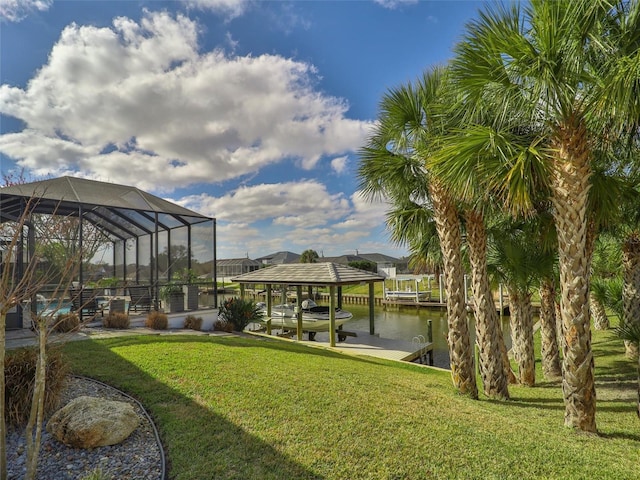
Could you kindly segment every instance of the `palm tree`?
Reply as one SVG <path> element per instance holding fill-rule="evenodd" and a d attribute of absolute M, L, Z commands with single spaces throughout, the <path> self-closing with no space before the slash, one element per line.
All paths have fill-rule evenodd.
<path fill-rule="evenodd" d="M 472 275 L 472 284 L 477 343 L 480 352 L 481 371 L 486 394 L 490 397 L 509 399 L 508 383 L 515 383 L 515 377 L 511 369 L 497 313 L 487 270 L 487 236 L 484 219 L 480 209 L 476 208 L 467 210 L 465 214 L 467 239 Z"/>
<path fill-rule="evenodd" d="M 452 379 L 459 392 L 477 399 L 477 387 L 466 314 L 461 246 L 462 240 L 457 206 L 441 183 L 426 170 L 424 156 L 436 145 L 438 136 L 442 132 L 444 119 L 434 114 L 440 107 L 441 92 L 445 85 L 444 70 L 434 69 L 426 73 L 418 85 L 409 84 L 389 90 L 381 101 L 378 122 L 360 153 L 359 175 L 363 192 L 370 197 L 386 197 L 392 205 L 407 205 L 412 202 L 432 213 L 440 243 L 447 291 L 448 339 Z M 406 241 L 423 224 L 416 224 L 402 239 Z"/>
<path fill-rule="evenodd" d="M 619 326 L 616 330 L 619 337 L 625 341 L 636 345 L 636 348 L 640 348 L 640 323 L 624 323 Z M 638 386 L 637 390 L 638 394 L 637 409 L 637 414 L 640 419 L 640 357 L 638 357 Z"/>
<path fill-rule="evenodd" d="M 539 287 L 540 301 L 540 318 L 541 348 L 542 368 L 544 377 L 548 379 L 555 379 L 562 376 L 562 372 L 559 353 L 556 308 L 556 286 L 555 277 L 545 276 L 542 280 Z"/>
<path fill-rule="evenodd" d="M 608 284 L 610 279 L 619 275 L 620 267 L 622 263 L 622 254 L 620 242 L 616 238 L 615 232 L 606 232 L 600 235 L 596 243 L 592 263 L 592 273 L 590 289 L 590 307 L 594 322 L 594 328 L 597 330 L 605 330 L 611 327 L 605 308 L 609 301 L 609 289 Z"/>
<path fill-rule="evenodd" d="M 637 68 L 639 7 L 637 2 L 594 0 L 531 0 L 525 7 L 518 3 L 484 10 L 478 20 L 469 24 L 464 40 L 457 46 L 452 68 L 457 81 L 471 103 L 491 98 L 500 105 L 506 119 L 511 120 L 515 111 L 529 128 L 533 129 L 547 148 L 535 153 L 540 162 L 539 172 L 545 173 L 550 189 L 558 240 L 562 324 L 566 343 L 563 354 L 565 426 L 596 432 L 594 367 L 588 305 L 589 289 L 588 222 L 587 207 L 592 169 L 592 147 L 594 138 L 611 138 L 626 134 L 636 134 L 640 106 L 636 100 L 640 93 L 640 82 Z M 511 187 L 505 178 L 491 177 L 497 188 Z M 513 164 L 516 159 L 505 154 L 504 160 Z M 517 194 L 511 192 L 512 199 L 518 200 Z"/>
<path fill-rule="evenodd" d="M 544 278 L 548 278 L 553 269 L 554 256 L 548 253 L 535 233 L 540 232 L 540 222 L 512 222 L 508 220 L 497 224 L 491 234 L 489 257 L 489 267 L 495 279 L 506 285 L 510 303 L 510 319 L 514 357 L 518 366 L 518 379 L 521 384 L 531 386 L 535 385 L 535 359 L 533 329 L 533 314 L 531 300 L 533 289 Z"/>

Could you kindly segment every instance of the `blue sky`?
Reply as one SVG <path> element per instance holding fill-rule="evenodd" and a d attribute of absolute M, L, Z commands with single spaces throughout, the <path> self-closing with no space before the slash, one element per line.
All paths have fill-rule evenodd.
<path fill-rule="evenodd" d="M 282 250 L 298 252 L 311 248 L 326 256 L 377 252 L 401 257 L 407 250 L 391 244 L 384 223 L 386 204 L 367 202 L 358 191 L 358 152 L 376 118 L 378 103 L 386 90 L 417 78 L 426 68 L 446 62 L 467 21 L 477 16 L 481 1 L 259 1 L 245 0 L 113 1 L 0 0 L 0 168 L 3 174 L 24 170 L 30 180 L 69 175 L 136 186 L 218 219 L 218 258 L 258 257 Z"/>

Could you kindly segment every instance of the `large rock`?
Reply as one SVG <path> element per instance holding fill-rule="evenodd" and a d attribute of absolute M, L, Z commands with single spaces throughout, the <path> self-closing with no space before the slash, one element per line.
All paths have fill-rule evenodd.
<path fill-rule="evenodd" d="M 92 448 L 100 446 L 113 445 L 121 442 L 125 439 L 138 427 L 140 419 L 131 404 L 124 402 L 112 401 L 94 397 L 82 396 L 73 400 L 55 413 L 47 423 L 47 429 L 53 436 L 66 445 L 79 448 Z"/>

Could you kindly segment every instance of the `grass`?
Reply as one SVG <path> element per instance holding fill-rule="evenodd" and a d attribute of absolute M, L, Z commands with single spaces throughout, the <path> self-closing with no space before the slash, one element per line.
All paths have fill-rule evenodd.
<path fill-rule="evenodd" d="M 579 434 L 563 426 L 564 407 L 559 383 L 542 383 L 534 388 L 511 387 L 512 401 L 471 400 L 453 392 L 449 372 L 373 359 L 349 357 L 291 342 L 234 336 L 138 336 L 68 343 L 66 350 L 76 372 L 105 381 L 139 398 L 154 417 L 164 443 L 172 479 L 481 479 L 640 479 L 640 423 L 635 415 L 635 363 L 624 359 L 622 343 L 610 332 L 594 332 L 598 385 L 598 435 Z"/>

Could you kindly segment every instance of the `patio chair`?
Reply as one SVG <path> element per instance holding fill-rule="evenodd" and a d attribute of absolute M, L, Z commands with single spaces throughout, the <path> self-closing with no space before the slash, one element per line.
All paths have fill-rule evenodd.
<path fill-rule="evenodd" d="M 95 290 L 93 289 L 83 288 L 79 290 L 71 290 L 71 300 L 72 302 L 71 311 L 76 311 L 81 318 L 83 315 L 96 316 L 99 311 L 102 317 L 103 315 L 104 317 L 103 306 L 98 302 Z"/>
<path fill-rule="evenodd" d="M 150 312 L 152 305 L 152 298 L 151 291 L 149 286 L 130 286 L 129 289 L 130 300 L 129 305 L 129 311 L 143 311 Z"/>

